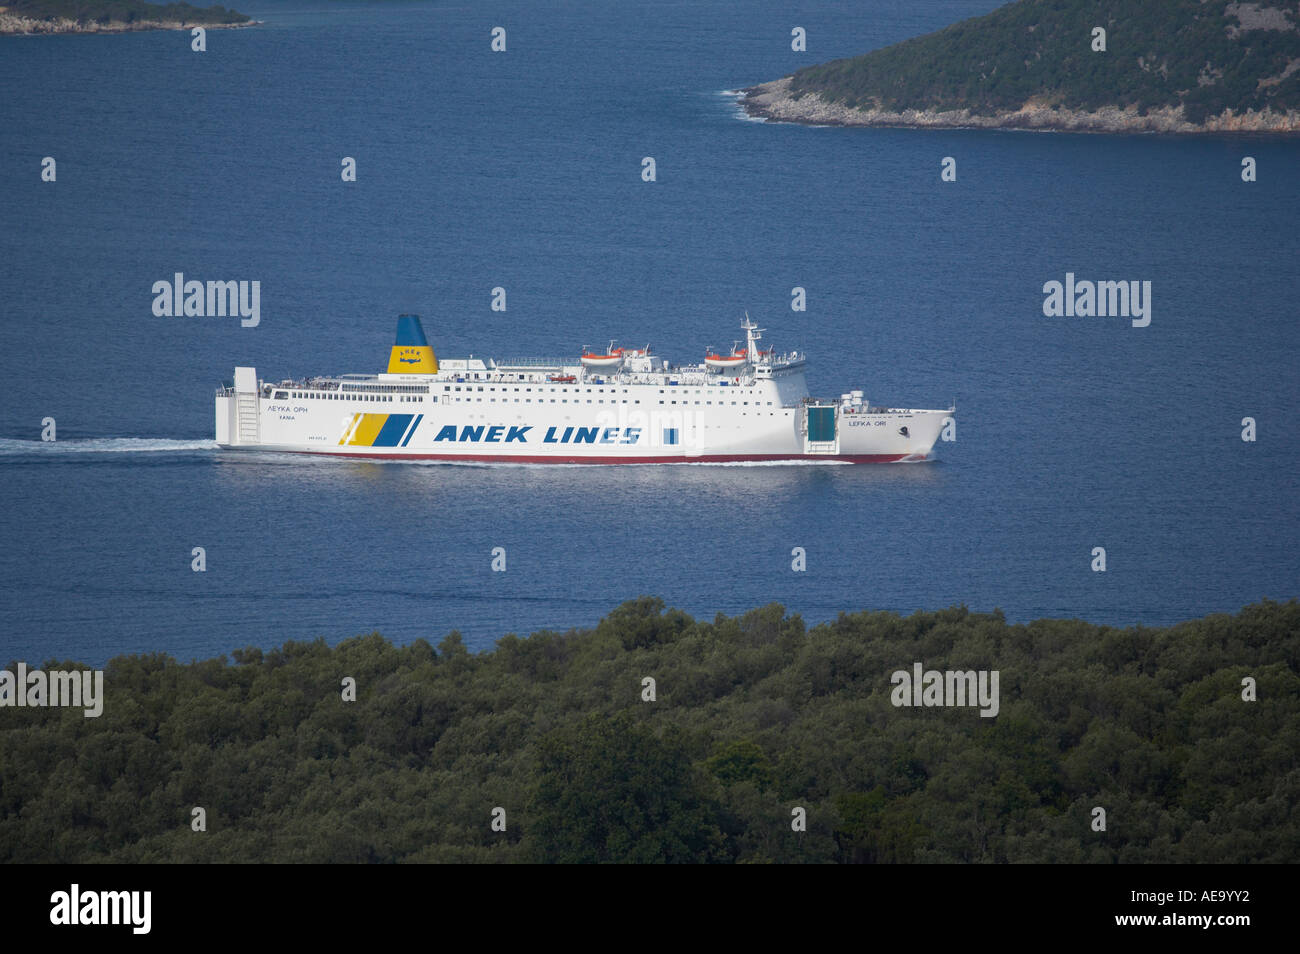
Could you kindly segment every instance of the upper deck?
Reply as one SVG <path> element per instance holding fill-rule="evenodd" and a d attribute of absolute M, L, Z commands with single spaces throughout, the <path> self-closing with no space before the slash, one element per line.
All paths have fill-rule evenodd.
<path fill-rule="evenodd" d="M 807 393 L 803 380 L 807 357 L 797 350 L 781 354 L 760 348 L 761 329 L 746 319 L 746 349 L 723 354 L 709 354 L 704 363 L 675 366 L 646 347 L 639 349 L 612 349 L 608 355 L 585 354 L 579 359 L 568 357 L 453 358 L 440 360 L 429 373 L 393 373 L 325 375 L 257 382 L 263 398 L 282 397 L 285 391 L 337 400 L 352 397 L 368 401 L 372 395 L 423 395 L 452 390 L 451 385 L 518 385 L 541 386 L 551 393 L 615 387 L 638 390 L 643 388 L 752 389 L 771 381 L 781 404 L 795 404 Z M 234 390 L 221 388 L 218 395 L 230 395 Z M 611 363 L 608 367 L 594 366 L 602 362 Z"/>
<path fill-rule="evenodd" d="M 306 389 L 327 392 L 427 393 L 434 383 L 519 383 L 582 386 L 586 385 L 727 387 L 752 386 L 762 381 L 804 374 L 807 359 L 805 353 L 793 351 L 782 354 L 760 348 L 762 330 L 746 318 L 742 326 L 746 333 L 746 349 L 723 355 L 709 354 L 705 363 L 675 366 L 646 347 L 642 349 L 611 349 L 609 357 L 586 354 L 580 359 L 530 356 L 501 359 L 467 357 L 439 360 L 431 373 L 393 373 L 329 375 L 286 379 L 270 387 Z"/>

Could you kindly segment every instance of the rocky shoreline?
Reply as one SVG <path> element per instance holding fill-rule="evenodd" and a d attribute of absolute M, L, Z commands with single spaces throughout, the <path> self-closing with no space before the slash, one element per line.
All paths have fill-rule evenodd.
<path fill-rule="evenodd" d="M 930 128 L 976 128 L 1107 133 L 1168 133 L 1172 134 L 1229 133 L 1300 134 L 1300 112 L 1249 111 L 1236 116 L 1230 109 L 1199 124 L 1184 120 L 1181 106 L 1149 110 L 1145 116 L 1139 115 L 1135 106 L 1125 109 L 1115 107 L 1092 111 L 1077 111 L 1030 101 L 1015 111 L 989 115 L 973 114 L 969 111 L 854 109 L 838 103 L 825 103 L 813 92 L 796 99 L 790 92 L 790 76 L 741 90 L 740 105 L 749 116 L 770 121 L 823 125 Z"/>
<path fill-rule="evenodd" d="M 130 22 L 120 21 L 99 22 L 93 21 L 81 21 L 64 18 L 41 20 L 0 13 L 0 35 L 76 34 L 119 33 L 153 30 L 190 30 L 197 26 L 206 29 L 242 28 L 259 25 L 260 21 L 251 20 L 238 23 L 223 23 L 143 20 Z"/>

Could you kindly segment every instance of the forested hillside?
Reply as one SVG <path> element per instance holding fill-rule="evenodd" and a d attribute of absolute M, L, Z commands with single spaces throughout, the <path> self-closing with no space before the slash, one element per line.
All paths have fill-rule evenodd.
<path fill-rule="evenodd" d="M 318 640 L 187 664 L 159 655 L 119 657 L 108 664 L 103 716 L 86 719 L 80 709 L 0 708 L 0 858 L 10 862 L 175 861 L 1164 862 L 1300 861 L 1300 604 L 1265 603 L 1173 627 L 1117 629 L 1058 619 L 1009 626 L 998 612 L 860 613 L 810 628 L 774 604 L 735 618 L 698 621 L 646 597 L 616 609 L 594 629 L 505 637 L 491 653 L 469 654 L 458 634 L 397 648 L 375 633 L 330 647 Z M 990 719 L 974 708 L 906 708 L 892 704 L 890 674 L 920 661 L 926 668 L 1000 671 L 1000 710 Z M 195 806 L 206 810 L 207 831 L 190 830 Z M 791 830 L 795 808 L 806 809 L 807 831 Z M 356 679 L 356 702 L 341 698 L 345 677 Z M 1242 700 L 1246 677 L 1256 680 L 1258 701 Z M 1095 807 L 1106 809 L 1106 831 L 1091 828 Z M 492 830 L 495 808 L 505 809 L 505 832 Z M 646 676 L 655 679 L 655 701 L 644 701 Z"/>
<path fill-rule="evenodd" d="M 864 55 L 798 70 L 790 80 L 792 97 L 811 95 L 850 107 L 890 110 L 965 110 L 987 116 L 1018 110 L 1027 103 L 1090 111 L 1108 107 L 1135 108 L 1141 116 L 1156 107 L 1183 108 L 1183 118 L 1194 124 L 1225 111 L 1300 110 L 1300 1 L 1286 0 L 1240 3 L 1217 0 L 1019 0 L 986 15 Z M 1105 51 L 1094 50 L 1094 28 L 1105 30 Z"/>
<path fill-rule="evenodd" d="M 199 8 L 183 2 L 160 4 L 150 3 L 143 0 L 5 0 L 0 5 L 0 9 L 11 16 L 35 20 L 49 20 L 62 18 L 83 23 L 121 23 L 128 24 L 145 21 L 202 24 L 234 24 L 247 22 L 251 19 L 243 14 L 217 6 Z"/>

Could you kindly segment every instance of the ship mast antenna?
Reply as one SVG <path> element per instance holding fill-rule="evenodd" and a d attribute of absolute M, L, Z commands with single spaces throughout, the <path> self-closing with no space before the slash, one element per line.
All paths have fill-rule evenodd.
<path fill-rule="evenodd" d="M 747 345 L 746 358 L 750 363 L 757 364 L 761 355 L 757 344 L 761 339 L 763 329 L 759 328 L 750 318 L 746 309 L 742 327 L 747 333 Z"/>

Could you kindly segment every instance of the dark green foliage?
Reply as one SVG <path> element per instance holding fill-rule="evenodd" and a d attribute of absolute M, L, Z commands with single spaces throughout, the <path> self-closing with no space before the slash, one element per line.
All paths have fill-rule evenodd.
<path fill-rule="evenodd" d="M 1196 123 L 1227 110 L 1300 110 L 1300 70 L 1274 82 L 1300 61 L 1300 30 L 1241 29 L 1226 0 L 1019 0 L 985 15 L 868 54 L 801 69 L 793 75 L 791 90 L 798 95 L 813 94 L 854 107 L 876 106 L 888 109 L 967 109 L 984 116 L 1017 109 L 1032 100 L 1045 105 L 1092 111 L 1105 106 L 1149 108 L 1185 106 L 1184 118 Z M 1293 27 L 1300 26 L 1300 4 L 1294 0 L 1269 0 L 1259 6 L 1283 9 Z M 1106 29 L 1107 51 L 1092 51 L 1092 28 Z"/>
<path fill-rule="evenodd" d="M 765 790 L 772 782 L 772 768 L 761 748 L 750 740 L 741 740 L 727 745 L 707 763 L 709 770 L 725 785 L 746 781 L 753 782 L 760 791 Z"/>
<path fill-rule="evenodd" d="M 195 24 L 216 23 L 223 24 L 248 22 L 250 17 L 219 5 L 203 8 L 195 7 L 187 3 L 154 4 L 138 0 L 9 0 L 3 5 L 9 14 L 39 20 L 60 18 L 105 24 L 111 22 L 133 23 L 139 21 L 181 22 Z"/>
<path fill-rule="evenodd" d="M 714 821 L 717 809 L 704 804 L 680 731 L 670 727 L 662 740 L 649 727 L 636 725 L 628 712 L 622 712 L 611 718 L 593 715 L 576 727 L 551 733 L 540 741 L 536 787 L 529 814 L 529 854 L 533 860 L 580 863 L 615 862 L 661 863 L 722 860 L 722 835 Z"/>
<path fill-rule="evenodd" d="M 1060 619 L 1009 626 L 1000 613 L 977 614 L 960 607 L 903 617 L 888 613 L 849 614 L 811 629 L 776 605 L 704 623 L 644 597 L 617 608 L 593 630 L 503 637 L 492 653 L 470 654 L 458 634 L 397 648 L 374 633 L 329 647 L 320 639 L 183 665 L 159 654 L 117 657 L 106 667 L 104 715 L 90 720 L 74 709 L 0 708 L 0 860 L 19 862 L 406 861 L 1069 862 L 1296 862 L 1300 854 L 1300 603 L 1266 603 L 1168 628 L 1119 629 Z M 989 720 L 971 708 L 895 708 L 889 675 L 918 661 L 933 669 L 998 669 L 1001 712 Z M 1089 830 L 1092 807 L 1107 809 L 1108 832 Z M 190 831 L 192 807 L 206 808 L 208 831 Z M 1242 701 L 1242 679 L 1258 682 L 1258 702 Z M 342 680 L 356 678 L 357 702 L 341 700 Z M 656 679 L 657 701 L 641 701 L 644 677 Z M 795 808 L 806 811 L 807 831 L 790 830 Z M 506 809 L 506 831 L 491 830 L 495 807 Z"/>

